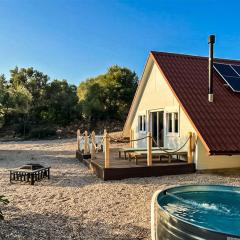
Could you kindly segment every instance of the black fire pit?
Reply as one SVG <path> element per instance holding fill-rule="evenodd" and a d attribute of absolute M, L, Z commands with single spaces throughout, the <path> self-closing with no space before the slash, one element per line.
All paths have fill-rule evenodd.
<path fill-rule="evenodd" d="M 29 182 L 30 182 L 31 185 L 34 185 L 35 181 L 39 181 L 43 179 L 43 178 L 47 178 L 50 179 L 50 166 L 46 167 L 39 164 L 31 163 L 29 163 L 18 168 L 12 169 L 10 169 L 10 182 L 14 181 Z"/>

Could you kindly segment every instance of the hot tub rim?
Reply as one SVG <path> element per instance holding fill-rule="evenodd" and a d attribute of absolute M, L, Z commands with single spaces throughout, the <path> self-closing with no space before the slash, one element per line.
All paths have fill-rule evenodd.
<path fill-rule="evenodd" d="M 158 202 L 158 199 L 161 194 L 166 194 L 167 190 L 170 190 L 174 188 L 178 188 L 197 187 L 222 187 L 231 188 L 235 188 L 239 189 L 239 195 L 240 193 L 240 187 L 238 186 L 229 185 L 223 184 L 189 184 L 185 185 L 181 184 L 179 185 L 175 185 L 168 187 L 165 188 L 158 194 L 156 199 L 157 205 L 157 206 L 161 212 L 162 211 L 169 215 L 172 218 L 174 218 L 185 223 L 194 227 L 200 228 L 200 229 L 212 232 L 213 233 L 226 235 L 224 236 L 229 237 L 236 238 L 236 240 L 240 239 L 240 235 L 235 235 L 220 231 L 218 231 L 205 227 L 200 226 L 196 224 L 189 222 L 186 220 L 172 214 L 168 211 L 163 208 Z"/>

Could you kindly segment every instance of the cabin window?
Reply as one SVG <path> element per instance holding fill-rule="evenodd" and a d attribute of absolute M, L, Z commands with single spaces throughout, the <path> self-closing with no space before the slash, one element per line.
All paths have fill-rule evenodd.
<path fill-rule="evenodd" d="M 178 112 L 174 112 L 172 113 L 167 113 L 166 117 L 167 121 L 167 132 L 171 134 L 172 133 L 178 133 L 179 131 L 179 116 Z"/>
<path fill-rule="evenodd" d="M 168 129 L 168 133 L 172 133 L 172 113 L 167 113 L 167 119 L 168 125 L 167 123 Z"/>
<path fill-rule="evenodd" d="M 143 115 L 143 131 L 146 131 L 146 117 L 147 116 Z"/>
<path fill-rule="evenodd" d="M 177 133 L 178 133 L 178 113 L 174 113 L 174 132 Z"/>
<path fill-rule="evenodd" d="M 139 128 L 138 126 L 139 132 L 145 132 L 146 130 L 146 115 L 140 115 L 138 118 L 138 124 Z"/>

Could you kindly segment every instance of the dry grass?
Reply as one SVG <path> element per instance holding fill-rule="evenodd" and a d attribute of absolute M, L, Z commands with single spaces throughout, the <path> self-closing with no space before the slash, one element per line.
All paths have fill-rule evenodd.
<path fill-rule="evenodd" d="M 48 141 L 9 143 L 0 143 L 0 195 L 5 194 L 11 203 L 3 208 L 5 216 L 5 221 L 0 222 L 0 239 L 22 239 L 26 240 L 41 239 L 82 239 L 86 240 L 105 239 L 123 240 L 138 239 L 150 239 L 150 203 L 152 194 L 157 190 L 168 186 L 177 184 L 202 183 L 219 183 L 235 185 L 240 185 L 240 179 L 236 176 L 227 176 L 195 174 L 187 175 L 132 179 L 117 181 L 104 182 L 92 175 L 92 173 L 75 159 L 75 140 L 61 140 L 57 141 Z M 8 168 L 16 167 L 29 162 L 37 162 L 52 166 L 52 176 L 50 180 L 45 180 L 38 183 L 34 186 L 19 183 L 11 184 L 9 182 Z"/>

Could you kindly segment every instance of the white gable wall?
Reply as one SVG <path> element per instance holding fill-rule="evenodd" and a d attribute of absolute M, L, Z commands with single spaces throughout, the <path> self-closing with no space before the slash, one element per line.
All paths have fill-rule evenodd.
<path fill-rule="evenodd" d="M 192 132 L 196 137 L 196 132 L 171 90 L 168 85 L 155 63 L 149 73 L 146 79 L 147 82 L 142 94 L 141 98 L 137 107 L 135 116 L 131 126 L 131 130 L 134 130 L 134 139 L 145 137 L 148 131 L 150 131 L 149 118 L 149 114 L 151 111 L 164 110 L 164 117 L 165 121 L 164 125 L 164 129 L 166 129 L 166 112 L 178 111 L 179 115 L 179 134 L 176 136 L 167 136 L 166 132 L 164 132 L 164 147 L 172 149 L 176 149 L 184 144 L 188 137 L 188 132 Z M 208 152 L 201 141 L 198 139 L 196 150 L 194 154 L 194 161 L 198 170 L 211 169 L 229 168 L 233 168 L 240 167 L 240 156 L 209 156 Z M 147 119 L 146 125 L 147 127 L 146 132 L 138 132 L 138 116 L 145 114 Z M 139 141 L 134 143 L 134 147 L 146 147 L 146 139 Z M 188 144 L 182 149 L 187 151 Z"/>
<path fill-rule="evenodd" d="M 135 139 L 144 137 L 150 129 L 149 120 L 149 113 L 152 111 L 164 110 L 164 118 L 165 120 L 164 125 L 164 129 L 166 126 L 166 113 L 175 111 L 179 113 L 179 134 L 174 136 L 168 136 L 166 132 L 164 132 L 164 147 L 175 149 L 184 144 L 188 137 L 188 132 L 195 132 L 186 115 L 183 111 L 168 85 L 166 81 L 160 72 L 155 63 L 147 78 L 147 83 L 144 90 L 135 114 L 131 129 L 134 130 L 134 137 Z M 147 118 L 147 131 L 143 133 L 138 131 L 138 116 L 144 114 L 145 114 Z M 135 147 L 146 147 L 146 140 L 142 140 L 135 143 Z M 182 150 L 187 150 L 187 146 Z"/>

